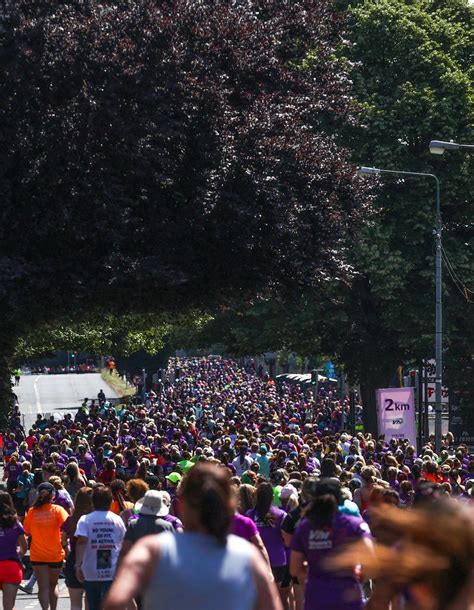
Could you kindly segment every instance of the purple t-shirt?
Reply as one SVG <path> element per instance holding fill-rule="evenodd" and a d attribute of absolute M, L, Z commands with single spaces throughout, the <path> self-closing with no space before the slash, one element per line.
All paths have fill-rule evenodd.
<path fill-rule="evenodd" d="M 182 531 L 183 527 L 183 524 L 181 520 L 177 517 L 173 515 L 169 514 L 162 517 L 166 522 L 167 522 L 171 524 L 175 530 L 181 529 Z"/>
<path fill-rule="evenodd" d="M 281 531 L 282 523 L 286 515 L 284 511 L 272 505 L 270 509 L 271 519 L 271 523 L 264 520 L 259 517 L 255 509 L 248 511 L 247 516 L 251 518 L 255 523 L 269 555 L 270 563 L 272 567 L 280 567 L 285 566 L 287 562 L 284 544 Z"/>
<path fill-rule="evenodd" d="M 67 512 L 74 507 L 73 503 L 69 493 L 64 489 L 56 490 L 56 492 L 54 500 L 54 504 L 63 507 Z"/>
<path fill-rule="evenodd" d="M 78 461 L 79 467 L 83 469 L 86 474 L 86 475 L 89 480 L 92 476 L 92 469 L 95 464 L 95 461 L 92 456 L 88 453 L 83 456 L 78 457 Z"/>
<path fill-rule="evenodd" d="M 309 568 L 305 594 L 305 610 L 315 610 L 343 608 L 349 610 L 360 610 L 363 606 L 361 589 L 356 575 L 348 573 L 341 574 L 327 571 L 323 565 L 324 561 L 331 555 L 334 550 L 343 545 L 364 537 L 370 537 L 370 530 L 367 524 L 361 518 L 349 516 L 337 511 L 330 526 L 319 526 L 306 518 L 301 520 L 292 539 L 292 550 L 303 553 Z M 352 602 L 347 601 L 352 598 Z"/>
<path fill-rule="evenodd" d="M 250 518 L 240 514 L 236 513 L 233 517 L 231 527 L 231 533 L 235 535 L 250 541 L 258 534 L 258 530 L 256 525 L 254 521 Z"/>
<path fill-rule="evenodd" d="M 11 560 L 18 560 L 17 545 L 17 541 L 19 536 L 25 532 L 20 522 L 17 522 L 13 527 L 5 528 L 0 527 L 0 561 Z"/>
<path fill-rule="evenodd" d="M 4 451 L 5 455 L 10 455 L 16 451 L 18 447 L 18 443 L 14 440 L 7 439 L 4 443 Z"/>
<path fill-rule="evenodd" d="M 22 473 L 23 469 L 21 464 L 17 462 L 16 463 L 12 462 L 10 462 L 6 465 L 5 465 L 4 469 L 7 473 L 7 480 L 10 482 L 16 482 L 18 478 L 18 476 Z"/>

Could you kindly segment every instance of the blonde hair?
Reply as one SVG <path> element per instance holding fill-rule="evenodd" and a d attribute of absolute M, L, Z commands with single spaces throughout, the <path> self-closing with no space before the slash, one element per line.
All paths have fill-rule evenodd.
<path fill-rule="evenodd" d="M 63 484 L 62 480 L 59 476 L 55 475 L 51 476 L 50 476 L 48 480 L 55 488 L 57 490 L 63 489 Z"/>

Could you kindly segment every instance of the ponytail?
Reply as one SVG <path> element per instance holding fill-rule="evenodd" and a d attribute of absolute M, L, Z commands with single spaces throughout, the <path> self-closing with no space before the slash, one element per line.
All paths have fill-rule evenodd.
<path fill-rule="evenodd" d="M 47 490 L 42 490 L 38 492 L 37 497 L 33 505 L 34 509 L 42 506 L 52 501 L 52 493 Z"/>
<path fill-rule="evenodd" d="M 125 491 L 121 489 L 120 489 L 118 490 L 117 490 L 115 499 L 117 500 L 118 505 L 120 509 L 120 511 L 123 511 L 127 509 L 127 507 L 125 501 Z"/>
<path fill-rule="evenodd" d="M 126 492 L 125 483 L 120 479 L 115 479 L 110 483 L 110 488 L 114 499 L 117 501 L 120 511 L 126 510 L 125 498 Z"/>
<path fill-rule="evenodd" d="M 267 482 L 263 482 L 257 487 L 256 496 L 256 504 L 255 511 L 257 516 L 268 525 L 272 527 L 274 519 L 272 519 L 271 508 L 274 496 L 273 493 L 273 489 L 271 484 Z"/>
<path fill-rule="evenodd" d="M 208 533 L 217 539 L 220 544 L 225 544 L 227 536 L 229 532 L 231 522 L 231 518 L 228 510 L 226 510 L 226 499 L 215 484 L 206 483 L 203 488 L 201 502 L 200 514 L 202 523 Z"/>
<path fill-rule="evenodd" d="M 313 499 L 304 513 L 304 516 L 316 524 L 321 525 L 328 525 L 330 524 L 338 509 L 337 500 L 333 494 L 324 494 Z"/>
<path fill-rule="evenodd" d="M 224 545 L 230 530 L 233 515 L 232 494 L 227 469 L 203 463 L 199 463 L 189 471 L 179 487 L 179 496 L 195 515 L 196 519 L 209 535 L 215 538 L 220 544 Z"/>

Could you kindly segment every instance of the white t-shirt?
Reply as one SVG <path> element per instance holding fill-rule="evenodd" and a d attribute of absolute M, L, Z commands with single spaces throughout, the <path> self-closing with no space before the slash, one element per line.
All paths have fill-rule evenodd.
<path fill-rule="evenodd" d="M 86 581 L 111 581 L 114 577 L 119 553 L 126 529 L 122 519 L 111 511 L 95 511 L 81 517 L 77 524 L 75 535 L 88 538 L 81 567 Z"/>

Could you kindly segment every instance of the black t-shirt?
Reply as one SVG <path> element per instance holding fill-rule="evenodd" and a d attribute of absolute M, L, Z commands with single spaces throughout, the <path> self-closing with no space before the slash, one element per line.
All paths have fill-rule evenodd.
<path fill-rule="evenodd" d="M 174 532 L 173 526 L 162 518 L 151 515 L 139 515 L 138 519 L 132 520 L 128 525 L 125 535 L 125 539 L 133 543 L 145 536 L 153 534 L 158 534 L 167 531 Z"/>
<path fill-rule="evenodd" d="M 293 535 L 296 529 L 296 527 L 301 517 L 301 508 L 297 507 L 286 515 L 282 523 L 281 529 L 289 535 Z"/>

